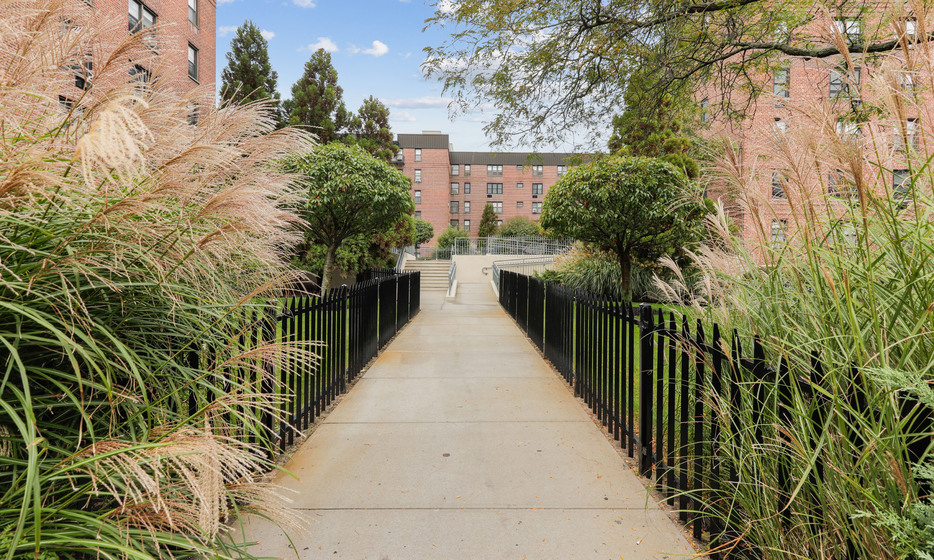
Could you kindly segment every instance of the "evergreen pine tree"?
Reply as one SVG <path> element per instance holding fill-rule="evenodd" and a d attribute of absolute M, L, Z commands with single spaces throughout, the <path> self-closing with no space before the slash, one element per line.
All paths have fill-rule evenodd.
<path fill-rule="evenodd" d="M 364 100 L 356 116 L 353 120 L 353 126 L 352 131 L 356 139 L 356 143 L 378 158 L 388 161 L 398 152 L 398 147 L 394 144 L 389 122 L 389 108 L 372 95 Z"/>
<path fill-rule="evenodd" d="M 292 87 L 292 98 L 286 106 L 290 108 L 289 124 L 311 127 L 321 143 L 325 144 L 340 138 L 350 122 L 351 118 L 342 101 L 343 90 L 337 83 L 338 75 L 331 62 L 331 54 L 323 49 L 318 49 L 305 64 L 305 70 L 302 76 Z"/>
<path fill-rule="evenodd" d="M 244 103 L 266 99 L 280 99 L 277 90 L 277 72 L 272 68 L 268 53 L 268 42 L 262 35 L 261 31 L 252 21 L 247 20 L 237 30 L 231 42 L 230 50 L 226 53 L 227 65 L 222 72 L 221 99 L 226 102 Z M 277 118 L 281 123 L 282 117 L 277 107 Z"/>
<path fill-rule="evenodd" d="M 482 238 L 485 237 L 491 237 L 495 235 L 497 230 L 497 216 L 491 203 L 487 203 L 484 208 L 482 215 L 478 231 L 478 236 Z"/>

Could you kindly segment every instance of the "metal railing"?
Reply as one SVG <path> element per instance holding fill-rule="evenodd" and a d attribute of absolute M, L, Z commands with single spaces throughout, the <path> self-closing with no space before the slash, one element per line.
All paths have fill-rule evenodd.
<path fill-rule="evenodd" d="M 547 269 L 547 266 L 554 263 L 555 259 L 552 255 L 544 257 L 531 257 L 525 258 L 494 261 L 491 267 L 485 267 L 481 270 L 485 275 L 488 270 L 492 270 L 492 274 L 494 285 L 498 287 L 500 284 L 500 272 L 504 269 L 526 275 L 530 275 Z"/>
<path fill-rule="evenodd" d="M 568 239 L 556 239 L 534 236 L 536 237 L 496 237 L 474 238 L 456 238 L 452 250 L 452 255 L 557 255 L 568 251 L 574 245 L 574 240 Z"/>
<path fill-rule="evenodd" d="M 415 254 L 415 246 L 408 246 L 406 247 L 392 249 L 392 253 L 397 254 L 397 258 L 395 268 L 395 273 L 400 273 L 404 270 L 406 259 L 406 254 L 411 254 L 414 258 Z"/>
<path fill-rule="evenodd" d="M 453 288 L 454 283 L 456 276 L 456 261 L 452 259 L 449 269 L 449 279 L 448 294 L 450 295 Z"/>
<path fill-rule="evenodd" d="M 734 488 L 770 479 L 769 496 L 785 527 L 821 516 L 822 498 L 809 492 L 798 493 L 792 460 L 780 449 L 794 447 L 790 439 L 794 403 L 808 407 L 811 423 L 808 447 L 819 450 L 833 391 L 821 387 L 823 367 L 818 352 L 811 353 L 810 362 L 791 365 L 788 355 L 781 355 L 770 365 L 760 338 L 722 331 L 716 323 L 690 322 L 683 315 L 650 306 L 610 300 L 503 269 L 500 274 L 499 299 L 502 306 L 592 410 L 596 418 L 631 456 L 638 459 L 639 474 L 650 479 L 683 521 L 691 523 L 695 539 L 708 534 L 711 550 L 724 549 L 728 558 L 761 558 L 754 544 L 743 538 L 746 513 L 740 510 L 732 494 Z M 920 411 L 906 422 L 905 435 L 911 434 L 925 450 L 931 443 L 931 417 Z M 772 454 L 767 462 L 737 463 L 742 439 Z M 825 455 L 814 456 L 814 468 L 806 473 L 811 487 L 824 470 Z M 852 404 L 869 414 L 856 376 L 852 384 Z M 839 435 L 857 450 L 864 443 L 850 431 Z M 904 397 L 901 410 L 921 409 L 912 398 Z"/>
<path fill-rule="evenodd" d="M 262 423 L 266 433 L 257 441 L 253 435 L 250 442 L 264 448 L 269 455 L 294 443 L 296 433 L 308 428 L 348 386 L 396 333 L 418 313 L 420 308 L 420 272 L 401 274 L 377 274 L 366 281 L 329 290 L 325 294 L 287 297 L 278 311 L 270 307 L 261 312 L 246 311 L 238 345 L 245 348 L 267 344 L 281 345 L 308 342 L 321 343 L 312 350 L 318 356 L 314 361 L 286 360 L 278 364 L 268 358 L 260 358 L 257 367 L 236 366 L 229 373 L 230 379 L 219 383 L 228 392 L 232 383 L 260 386 L 263 393 L 276 396 L 270 404 L 239 404 L 241 413 L 251 415 Z M 210 362 L 210 356 L 200 356 L 196 349 L 187 358 L 190 363 Z M 197 395 L 192 391 L 189 395 L 187 407 L 193 415 L 197 409 Z"/>

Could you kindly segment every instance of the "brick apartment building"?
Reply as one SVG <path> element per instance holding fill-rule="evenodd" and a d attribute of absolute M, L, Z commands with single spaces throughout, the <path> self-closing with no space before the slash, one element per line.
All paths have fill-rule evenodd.
<path fill-rule="evenodd" d="M 180 94 L 188 93 L 199 87 L 204 93 L 199 103 L 212 103 L 214 94 L 216 46 L 216 0 L 69 0 L 68 8 L 77 16 L 74 24 L 79 25 L 82 19 L 89 18 L 108 31 L 107 41 L 116 46 L 136 32 L 144 34 L 144 47 L 128 51 L 126 58 L 126 79 L 147 82 L 158 78 L 162 87 Z M 75 67 L 75 87 L 61 93 L 60 102 L 68 106 L 88 91 L 106 89 L 107 84 L 95 84 L 95 63 L 92 52 L 82 66 Z M 193 105 L 190 117 L 193 121 L 197 117 L 197 107 Z"/>
<path fill-rule="evenodd" d="M 717 87 L 702 88 L 695 94 L 701 109 L 701 120 L 709 124 L 708 137 L 723 136 L 732 140 L 737 149 L 739 171 L 754 182 L 753 190 L 739 197 L 724 186 L 713 186 L 708 196 L 721 199 L 728 213 L 740 229 L 743 238 L 782 244 L 796 233 L 796 216 L 804 200 L 829 210 L 828 215 L 842 215 L 844 208 L 855 195 L 852 177 L 840 169 L 811 169 L 806 189 L 800 188 L 801 172 L 797 181 L 788 180 L 789 171 L 776 155 L 781 137 L 796 128 L 814 126 L 814 122 L 802 117 L 809 112 L 835 116 L 835 133 L 846 142 L 865 144 L 863 154 L 885 171 L 887 188 L 897 193 L 908 178 L 907 149 L 916 145 L 921 132 L 917 109 L 910 110 L 905 122 L 899 123 L 878 119 L 857 123 L 851 118 L 857 109 L 880 100 L 868 98 L 863 86 L 880 70 L 879 57 L 867 58 L 854 53 L 852 68 L 846 68 L 843 55 L 821 59 L 789 57 L 770 75 L 761 75 L 763 92 L 746 110 L 746 117 L 740 123 L 717 117 L 717 108 L 725 99 Z M 860 27 L 867 25 L 865 20 L 840 18 L 834 21 L 836 28 L 851 44 L 861 44 Z M 900 80 L 903 94 L 909 90 L 914 97 L 919 94 L 912 90 L 911 75 L 906 73 Z M 870 149 L 866 143 L 870 136 L 880 149 Z M 796 191 L 811 189 L 806 193 Z"/>
<path fill-rule="evenodd" d="M 575 155 L 564 153 L 533 154 L 520 152 L 498 153 L 453 151 L 448 135 L 439 132 L 426 131 L 420 134 L 398 134 L 397 139 L 400 151 L 394 162 L 413 182 L 412 190 L 416 208 L 415 216 L 431 223 L 436 235 L 427 245 L 432 247 L 440 233 L 452 226 L 464 229 L 475 237 L 485 204 L 492 203 L 500 224 L 519 215 L 536 221 L 541 213 L 542 202 L 549 189 L 566 171 Z"/>

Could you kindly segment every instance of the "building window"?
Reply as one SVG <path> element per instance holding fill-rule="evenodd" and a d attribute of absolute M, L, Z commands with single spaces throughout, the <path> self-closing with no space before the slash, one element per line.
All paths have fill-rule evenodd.
<path fill-rule="evenodd" d="M 451 201 L 450 204 L 450 213 L 454 214 L 458 214 L 459 212 L 459 202 L 457 201 Z"/>
<path fill-rule="evenodd" d="M 459 164 L 452 164 L 451 169 L 451 175 L 454 176 L 458 176 L 459 174 Z"/>
<path fill-rule="evenodd" d="M 58 99 L 60 107 L 65 113 L 70 113 L 74 106 L 74 101 L 62 95 L 58 95 Z"/>
<path fill-rule="evenodd" d="M 501 202 L 492 202 L 493 209 L 496 214 L 502 214 L 503 210 L 503 203 Z"/>
<path fill-rule="evenodd" d="M 152 79 L 151 72 L 147 69 L 139 65 L 134 65 L 129 68 L 129 73 L 130 81 L 134 83 L 137 94 L 141 94 L 145 93 L 151 83 Z"/>
<path fill-rule="evenodd" d="M 459 194 L 459 183 L 453 181 L 450 185 L 450 194 L 455 195 Z"/>
<path fill-rule="evenodd" d="M 783 219 L 779 220 L 773 219 L 771 223 L 771 242 L 777 244 L 781 244 L 785 242 L 785 234 L 787 226 L 787 220 Z"/>
<path fill-rule="evenodd" d="M 464 220 L 464 224 L 463 229 L 465 232 L 469 232 L 470 230 L 470 220 L 468 219 L 469 220 Z"/>
<path fill-rule="evenodd" d="M 784 134 L 787 130 L 787 123 L 783 120 L 779 118 L 774 118 L 774 131 L 779 134 Z"/>
<path fill-rule="evenodd" d="M 498 219 L 496 223 L 497 227 L 501 227 L 503 225 L 503 221 Z"/>
<path fill-rule="evenodd" d="M 563 165 L 558 165 L 557 168 L 557 177 L 562 177 L 566 174 L 567 170 L 567 166 Z"/>
<path fill-rule="evenodd" d="M 188 0 L 188 21 L 197 26 L 198 24 L 198 0 Z"/>
<path fill-rule="evenodd" d="M 190 78 L 197 81 L 198 79 L 198 50 L 190 44 L 188 46 L 188 74 Z"/>
<path fill-rule="evenodd" d="M 470 201 L 464 201 L 464 212 L 465 214 L 469 214 L 470 212 Z"/>
<path fill-rule="evenodd" d="M 503 183 L 487 183 L 487 195 L 499 194 L 503 194 Z"/>
<path fill-rule="evenodd" d="M 414 202 L 419 205 L 422 201 L 422 194 L 421 190 L 415 190 L 414 193 Z"/>
<path fill-rule="evenodd" d="M 129 16 L 129 31 L 134 33 L 142 29 L 154 26 L 157 19 L 156 14 L 143 4 L 136 0 L 128 0 Z"/>
<path fill-rule="evenodd" d="M 524 169 L 524 166 L 521 164 L 517 165 L 516 166 L 516 170 L 518 173 L 522 173 Z"/>
<path fill-rule="evenodd" d="M 532 176 L 535 177 L 542 177 L 543 175 L 543 166 L 541 165 L 533 165 L 532 168 Z"/>
<path fill-rule="evenodd" d="M 459 225 L 459 221 L 457 219 L 453 219 L 451 220 L 450 221 L 450 227 L 457 229 Z"/>
<path fill-rule="evenodd" d="M 464 167 L 464 176 L 470 176 L 471 174 L 471 165 L 467 164 L 465 164 Z"/>
<path fill-rule="evenodd" d="M 907 149 L 917 147 L 918 128 L 917 123 L 917 119 L 913 118 L 909 118 L 905 123 L 904 131 L 900 130 L 897 131 L 895 145 L 896 149 L 908 151 Z"/>
<path fill-rule="evenodd" d="M 772 171 L 772 176 L 771 182 L 772 198 L 775 199 L 783 199 L 787 198 L 784 186 L 786 181 L 786 179 L 781 173 Z"/>
<path fill-rule="evenodd" d="M 790 96 L 790 69 L 786 68 L 784 69 L 779 69 L 774 71 L 773 76 L 773 94 L 780 97 L 787 98 Z"/>
<path fill-rule="evenodd" d="M 533 183 L 532 186 L 532 194 L 535 195 L 539 195 L 543 194 L 543 183 Z"/>
<path fill-rule="evenodd" d="M 471 183 L 467 182 L 465 183 L 464 184 L 464 194 L 471 194 Z"/>
<path fill-rule="evenodd" d="M 421 211 L 415 211 L 414 216 L 415 219 L 421 219 Z"/>
<path fill-rule="evenodd" d="M 843 171 L 838 169 L 838 170 L 831 172 L 828 176 L 828 195 L 838 198 L 852 197 L 855 193 L 847 180 Z"/>
<path fill-rule="evenodd" d="M 87 90 L 90 86 L 93 75 L 93 61 L 87 60 L 80 64 L 74 64 L 69 67 L 74 72 L 75 78 L 75 87 L 82 90 Z"/>
<path fill-rule="evenodd" d="M 893 194 L 896 201 L 900 202 L 907 198 L 911 184 L 911 177 L 908 169 L 895 169 L 893 172 Z"/>
<path fill-rule="evenodd" d="M 532 202 L 532 214 L 541 214 L 542 210 L 542 202 Z"/>
<path fill-rule="evenodd" d="M 831 99 L 841 97 L 848 97 L 859 98 L 859 89 L 861 78 L 861 68 L 857 67 L 853 68 L 851 72 L 847 72 L 846 68 L 839 66 L 836 70 L 831 70 L 830 79 L 829 95 Z"/>
<path fill-rule="evenodd" d="M 196 126 L 198 122 L 199 116 L 199 112 L 198 107 L 196 103 L 188 103 L 187 108 L 187 118 L 188 124 L 192 126 Z"/>
<path fill-rule="evenodd" d="M 859 44 L 861 40 L 861 29 L 860 20 L 856 19 L 836 19 L 834 23 L 837 31 L 838 32 L 846 37 L 849 44 Z"/>
<path fill-rule="evenodd" d="M 861 131 L 858 123 L 850 122 L 841 120 L 836 122 L 836 131 L 843 141 L 847 143 L 858 143 L 861 135 Z"/>
<path fill-rule="evenodd" d="M 908 71 L 903 71 L 898 74 L 898 79 L 901 90 L 905 92 L 913 92 L 915 88 L 914 77 L 912 73 Z"/>
<path fill-rule="evenodd" d="M 701 102 L 701 122 L 705 123 L 709 122 L 709 98 L 704 98 Z"/>
<path fill-rule="evenodd" d="M 516 188 L 519 189 L 523 189 L 524 187 L 524 183 L 520 182 L 516 184 Z"/>
<path fill-rule="evenodd" d="M 503 166 L 499 165 L 487 164 L 487 176 L 493 177 L 496 176 L 503 176 Z"/>
<path fill-rule="evenodd" d="M 422 182 L 421 171 L 420 169 L 416 169 L 415 171 L 414 169 L 414 182 L 416 183 L 420 183 Z"/>
<path fill-rule="evenodd" d="M 421 162 L 422 160 L 422 151 L 419 147 L 414 150 L 414 161 L 417 162 Z"/>
<path fill-rule="evenodd" d="M 522 201 L 517 201 L 516 206 L 517 204 L 517 208 L 523 208 L 524 204 L 524 202 Z"/>

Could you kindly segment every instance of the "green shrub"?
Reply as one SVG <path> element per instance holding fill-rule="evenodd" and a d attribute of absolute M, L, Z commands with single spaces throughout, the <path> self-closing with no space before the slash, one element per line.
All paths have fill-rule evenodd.
<path fill-rule="evenodd" d="M 517 216 L 506 221 L 499 229 L 498 234 L 501 237 L 528 237 L 543 236 L 544 232 L 538 222 L 523 216 Z"/>
<path fill-rule="evenodd" d="M 437 248 L 442 249 L 448 249 L 453 247 L 457 238 L 468 238 L 469 234 L 468 232 L 459 228 L 449 227 L 439 235 L 437 243 Z"/>

